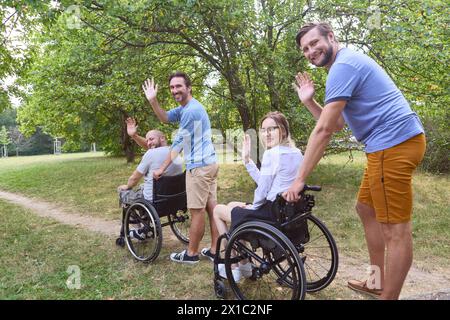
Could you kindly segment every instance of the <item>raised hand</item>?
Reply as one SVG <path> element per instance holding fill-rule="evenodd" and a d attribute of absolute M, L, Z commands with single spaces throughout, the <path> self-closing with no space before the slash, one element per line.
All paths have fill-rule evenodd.
<path fill-rule="evenodd" d="M 241 156 L 245 163 L 248 163 L 250 159 L 251 143 L 251 139 L 249 135 L 248 134 L 244 134 L 243 144 L 242 147 Z"/>
<path fill-rule="evenodd" d="M 150 80 L 148 79 L 144 81 L 144 83 L 142 86 L 142 88 L 146 97 L 149 102 L 155 99 L 156 99 L 158 89 L 158 85 L 154 83 L 154 79 L 153 78 Z"/>
<path fill-rule="evenodd" d="M 137 133 L 137 127 L 136 122 L 134 118 L 128 117 L 126 120 L 127 128 L 127 132 L 130 137 L 134 137 Z"/>
<path fill-rule="evenodd" d="M 294 88 L 297 92 L 299 98 L 301 102 L 305 104 L 313 99 L 315 92 L 314 83 L 306 72 L 303 73 L 299 72 L 296 76 L 296 82 L 293 84 Z"/>

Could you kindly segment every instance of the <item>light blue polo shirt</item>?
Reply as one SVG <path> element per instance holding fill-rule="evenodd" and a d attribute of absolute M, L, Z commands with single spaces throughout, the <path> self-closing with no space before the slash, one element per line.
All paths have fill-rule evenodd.
<path fill-rule="evenodd" d="M 184 158 L 187 170 L 205 166 L 217 163 L 216 154 L 212 143 L 211 134 L 211 127 L 209 118 L 205 109 L 194 97 L 184 106 L 180 106 L 176 108 L 172 109 L 167 112 L 169 122 L 180 122 L 180 127 L 171 147 L 178 152 L 184 151 Z"/>
<path fill-rule="evenodd" d="M 366 55 L 347 48 L 344 48 L 338 51 L 336 58 L 329 71 L 326 84 L 325 104 L 335 101 L 344 100 L 348 101 L 343 111 L 343 117 L 357 140 L 365 144 L 365 152 L 370 153 L 386 149 L 399 144 L 425 131 L 416 113 L 411 110 L 408 102 L 389 76 L 375 61 Z"/>

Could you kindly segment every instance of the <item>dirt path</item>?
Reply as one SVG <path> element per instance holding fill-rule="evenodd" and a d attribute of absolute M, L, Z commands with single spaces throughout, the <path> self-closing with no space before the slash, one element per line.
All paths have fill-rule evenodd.
<path fill-rule="evenodd" d="M 66 212 L 56 205 L 40 200 L 0 190 L 0 198 L 8 201 L 12 203 L 29 209 L 39 216 L 54 219 L 61 223 L 71 225 L 92 231 L 102 233 L 112 238 L 116 237 L 119 233 L 120 227 L 120 222 L 112 221 Z M 413 263 L 402 291 L 401 298 L 406 299 L 437 299 L 450 300 L 450 268 L 446 267 L 432 266 L 427 266 L 426 270 Z M 364 279 L 367 262 L 340 254 L 339 269 L 335 281 L 338 286 L 346 287 L 347 281 L 351 279 Z M 176 237 L 167 232 L 169 241 L 177 241 Z M 360 294 L 354 293 L 351 298 L 361 299 Z"/>
<path fill-rule="evenodd" d="M 21 195 L 0 190 L 0 199 L 3 199 L 33 211 L 38 216 L 50 218 L 54 219 L 61 223 L 80 227 L 95 232 L 99 232 L 110 236 L 119 234 L 120 228 L 120 223 L 115 221 L 108 221 L 94 217 L 84 216 L 78 214 L 68 213 L 62 210 L 59 206 L 33 198 L 29 198 Z"/>

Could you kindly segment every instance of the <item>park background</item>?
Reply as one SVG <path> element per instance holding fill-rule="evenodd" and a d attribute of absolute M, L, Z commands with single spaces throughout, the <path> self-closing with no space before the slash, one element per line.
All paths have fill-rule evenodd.
<path fill-rule="evenodd" d="M 169 73 L 180 69 L 192 76 L 194 96 L 205 105 L 216 133 L 214 139 L 218 148 L 225 142 L 219 181 L 219 201 L 251 200 L 254 186 L 239 163 L 239 132 L 257 128 L 259 119 L 270 110 L 279 110 L 288 116 L 297 146 L 303 151 L 315 121 L 300 103 L 291 85 L 298 71 L 308 71 L 316 84 L 316 99 L 323 102 L 326 71 L 309 65 L 295 45 L 295 34 L 304 22 L 323 20 L 331 23 L 341 44 L 366 53 L 377 61 L 394 80 L 424 124 L 427 136 L 427 150 L 424 161 L 415 177 L 414 241 L 416 246 L 415 276 L 409 280 L 404 297 L 449 288 L 449 168 L 449 8 L 446 1 L 273 1 L 269 0 L 233 1 L 216 0 L 130 1 L 18 1 L 0 0 L 0 145 L 4 158 L 0 160 L 0 189 L 44 201 L 70 213 L 114 221 L 119 217 L 115 188 L 126 181 L 143 152 L 126 134 L 125 118 L 133 115 L 138 121 L 140 134 L 157 127 L 171 136 L 175 126 L 159 124 L 140 88 L 146 78 L 153 77 L 159 85 L 158 100 L 167 109 L 175 106 L 167 86 Z M 168 238 L 158 261 L 149 267 L 134 263 L 126 252 L 115 249 L 111 236 L 99 235 L 35 216 L 28 210 L 0 199 L 2 258 L 0 264 L 0 299 L 29 298 L 137 298 L 142 299 L 191 298 L 212 299 L 213 295 L 211 266 L 204 261 L 198 271 L 170 264 L 166 255 L 182 246 Z M 323 186 L 324 191 L 318 195 L 317 215 L 326 222 L 335 237 L 344 260 L 334 284 L 316 298 L 332 299 L 360 298 L 345 288 L 345 277 L 352 272 L 365 272 L 366 250 L 361 226 L 354 211 L 355 196 L 364 163 L 364 156 L 347 129 L 335 136 L 311 182 Z M 66 284 L 68 265 L 79 265 L 84 273 L 82 289 L 69 291 Z M 24 157 L 24 155 L 53 154 L 61 146 L 62 155 Z"/>

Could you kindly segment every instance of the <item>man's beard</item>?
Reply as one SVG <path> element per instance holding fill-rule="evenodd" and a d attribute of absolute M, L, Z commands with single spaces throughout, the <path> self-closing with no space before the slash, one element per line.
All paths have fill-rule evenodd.
<path fill-rule="evenodd" d="M 161 143 L 155 143 L 157 144 L 153 144 L 150 149 L 159 148 L 161 145 Z"/>
<path fill-rule="evenodd" d="M 330 43 L 328 47 L 328 48 L 324 54 L 324 57 L 322 61 L 315 66 L 322 67 L 326 65 L 331 61 L 333 53 L 333 48 Z"/>

